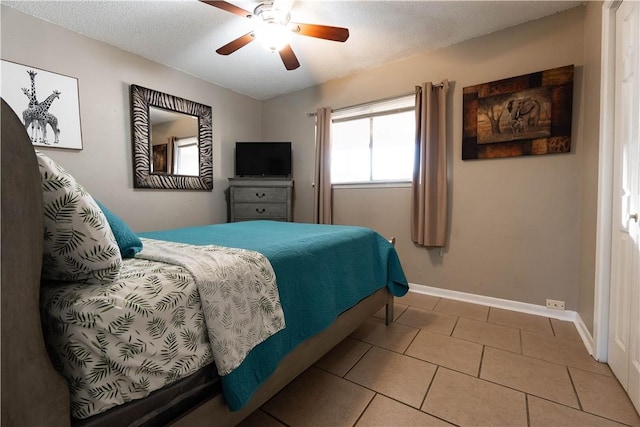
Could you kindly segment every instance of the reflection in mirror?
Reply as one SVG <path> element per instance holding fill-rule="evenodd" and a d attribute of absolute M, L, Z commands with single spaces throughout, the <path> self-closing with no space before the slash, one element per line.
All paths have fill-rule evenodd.
<path fill-rule="evenodd" d="M 151 173 L 176 175 L 199 176 L 199 164 L 198 141 L 197 135 L 198 131 L 198 117 L 150 106 L 149 110 L 151 129 L 150 135 L 152 148 Z"/>
<path fill-rule="evenodd" d="M 213 186 L 212 157 L 212 118 L 211 107 L 135 85 L 131 85 L 132 127 L 134 175 L 134 188 L 141 188 L 212 190 Z"/>

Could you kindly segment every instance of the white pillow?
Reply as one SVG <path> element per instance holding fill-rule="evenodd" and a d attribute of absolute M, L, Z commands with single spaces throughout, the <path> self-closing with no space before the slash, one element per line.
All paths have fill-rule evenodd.
<path fill-rule="evenodd" d="M 112 282 L 118 278 L 122 262 L 121 254 L 114 236 L 105 216 L 94 200 L 73 177 L 46 155 L 36 151 L 42 183 L 44 211 L 44 241 L 42 278 L 51 280 L 80 281 L 97 284 Z"/>

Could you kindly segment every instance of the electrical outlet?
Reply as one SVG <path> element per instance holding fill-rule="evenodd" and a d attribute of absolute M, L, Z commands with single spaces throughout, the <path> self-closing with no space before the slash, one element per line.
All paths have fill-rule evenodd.
<path fill-rule="evenodd" d="M 557 300 L 547 299 L 546 302 L 546 307 L 548 308 L 560 310 L 565 310 L 565 303 L 566 302 Z"/>

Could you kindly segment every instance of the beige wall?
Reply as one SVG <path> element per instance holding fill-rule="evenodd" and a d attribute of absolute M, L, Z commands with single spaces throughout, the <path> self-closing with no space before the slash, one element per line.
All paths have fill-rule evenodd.
<path fill-rule="evenodd" d="M 81 182 L 87 190 L 125 220 L 135 231 L 142 231 L 223 222 L 228 218 L 224 191 L 228 186 L 227 178 L 233 174 L 233 143 L 237 140 L 261 140 L 261 102 L 205 82 L 183 73 L 16 11 L 2 5 L 1 16 L 1 54 L 3 59 L 78 78 L 83 145 L 82 152 L 42 148 L 45 153 L 58 162 Z M 132 83 L 211 106 L 213 111 L 214 187 L 213 192 L 153 190 L 133 190 L 129 87 Z"/>
<path fill-rule="evenodd" d="M 305 114 L 321 106 L 342 107 L 410 92 L 415 85 L 428 80 L 438 82 L 447 77 L 451 83 L 448 124 L 450 163 L 450 218 L 449 245 L 441 257 L 438 251 L 415 247 L 410 241 L 409 222 L 410 189 L 406 187 L 393 189 L 334 189 L 336 223 L 368 225 L 386 235 L 398 237 L 397 247 L 410 282 L 459 291 L 543 305 L 546 298 L 564 300 L 571 311 L 578 308 L 581 262 L 589 257 L 581 257 L 582 236 L 592 230 L 582 230 L 581 209 L 585 197 L 594 198 L 592 191 L 583 189 L 583 180 L 596 174 L 582 169 L 586 155 L 585 130 L 592 131 L 592 125 L 585 125 L 584 101 L 593 101 L 597 77 L 588 72 L 590 86 L 585 87 L 585 65 L 584 45 L 596 36 L 585 38 L 585 7 L 579 8 L 433 52 L 420 55 L 292 94 L 265 101 L 263 107 L 263 137 L 270 139 L 289 139 L 293 141 L 295 165 L 295 220 L 309 222 L 312 218 L 312 187 L 314 132 L 314 120 Z M 575 64 L 572 149 L 569 154 L 472 161 L 461 161 L 462 89 L 467 86 L 561 66 Z M 583 291 L 589 293 L 588 272 L 585 267 Z M 589 150 L 593 149 L 594 140 L 589 140 Z"/>

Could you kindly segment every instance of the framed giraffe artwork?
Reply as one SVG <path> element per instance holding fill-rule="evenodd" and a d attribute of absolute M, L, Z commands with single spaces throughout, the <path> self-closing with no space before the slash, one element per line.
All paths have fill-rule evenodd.
<path fill-rule="evenodd" d="M 1 60 L 1 78 L 0 95 L 16 113 L 24 125 L 33 145 L 41 147 L 81 150 L 82 146 L 78 86 L 78 79 L 9 61 Z"/>
<path fill-rule="evenodd" d="M 463 88 L 463 127 L 462 160 L 495 158 L 560 153 L 567 153 L 571 151 L 571 130 L 574 65 L 561 67 L 505 79 Z"/>

